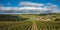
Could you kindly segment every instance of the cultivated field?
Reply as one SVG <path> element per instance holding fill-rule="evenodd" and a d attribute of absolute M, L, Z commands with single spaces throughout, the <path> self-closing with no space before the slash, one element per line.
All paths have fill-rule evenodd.
<path fill-rule="evenodd" d="M 60 22 L 55 22 L 47 21 L 49 22 L 45 21 L 1 21 L 0 24 L 0 30 L 60 30 Z"/>
<path fill-rule="evenodd" d="M 0 30 L 60 30 L 60 14 L 10 14 L 8 15 L 0 14 Z"/>

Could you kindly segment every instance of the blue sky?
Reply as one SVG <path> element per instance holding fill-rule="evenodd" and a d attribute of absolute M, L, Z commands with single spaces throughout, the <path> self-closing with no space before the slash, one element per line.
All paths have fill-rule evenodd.
<path fill-rule="evenodd" d="M 0 15 L 1 13 L 49 13 L 50 12 L 51 13 L 51 11 L 54 13 L 60 13 L 60 0 L 0 0 Z M 44 8 L 45 10 L 40 10 Z M 51 9 L 51 6 L 53 9 Z M 22 8 L 23 10 L 21 10 Z M 39 9 L 38 11 L 37 9 Z M 35 8 L 38 7 L 38 8 Z M 20 8 L 20 9 L 17 8 Z M 6 7 L 4 8 L 4 7 Z M 48 7 L 50 7 L 48 8 Z M 15 9 L 17 9 L 15 10 Z M 18 11 L 18 10 L 20 10 Z M 47 10 L 45 11 L 45 10 Z M 33 9 L 32 8 L 33 8 Z M 45 8 L 46 8 L 46 9 Z M 48 9 L 47 8 L 48 8 Z M 50 9 L 49 9 L 50 8 Z M 6 9 L 6 10 L 5 9 Z M 13 10 L 12 9 L 13 9 Z M 9 10 L 9 11 L 8 10 Z M 36 11 L 37 10 L 37 11 Z M 53 11 L 52 10 L 53 10 Z M 30 12 L 31 11 L 31 12 Z"/>
<path fill-rule="evenodd" d="M 10 7 L 11 6 L 15 7 L 18 6 L 18 3 L 24 1 L 26 1 L 38 3 L 44 3 L 44 4 L 48 3 L 52 3 L 57 5 L 60 6 L 60 2 L 57 0 L 0 0 L 0 4 L 4 4 L 4 6 L 7 6 L 8 3 L 11 3 Z"/>

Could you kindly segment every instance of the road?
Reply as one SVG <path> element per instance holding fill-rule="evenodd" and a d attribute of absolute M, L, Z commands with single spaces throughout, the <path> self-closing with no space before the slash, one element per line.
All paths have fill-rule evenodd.
<path fill-rule="evenodd" d="M 33 22 L 32 27 L 32 29 L 30 30 L 38 30 L 37 26 L 35 22 Z"/>

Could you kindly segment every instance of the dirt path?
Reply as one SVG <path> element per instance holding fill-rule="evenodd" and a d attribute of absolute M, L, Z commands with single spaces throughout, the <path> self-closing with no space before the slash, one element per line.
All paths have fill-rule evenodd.
<path fill-rule="evenodd" d="M 30 30 L 38 30 L 37 26 L 35 22 L 33 22 L 32 27 L 32 29 Z"/>

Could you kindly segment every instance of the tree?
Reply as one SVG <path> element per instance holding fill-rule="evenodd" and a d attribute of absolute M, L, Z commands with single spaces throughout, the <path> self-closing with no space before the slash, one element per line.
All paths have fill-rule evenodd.
<path fill-rule="evenodd" d="M 60 19 L 58 18 L 56 18 L 55 21 L 60 21 Z"/>

